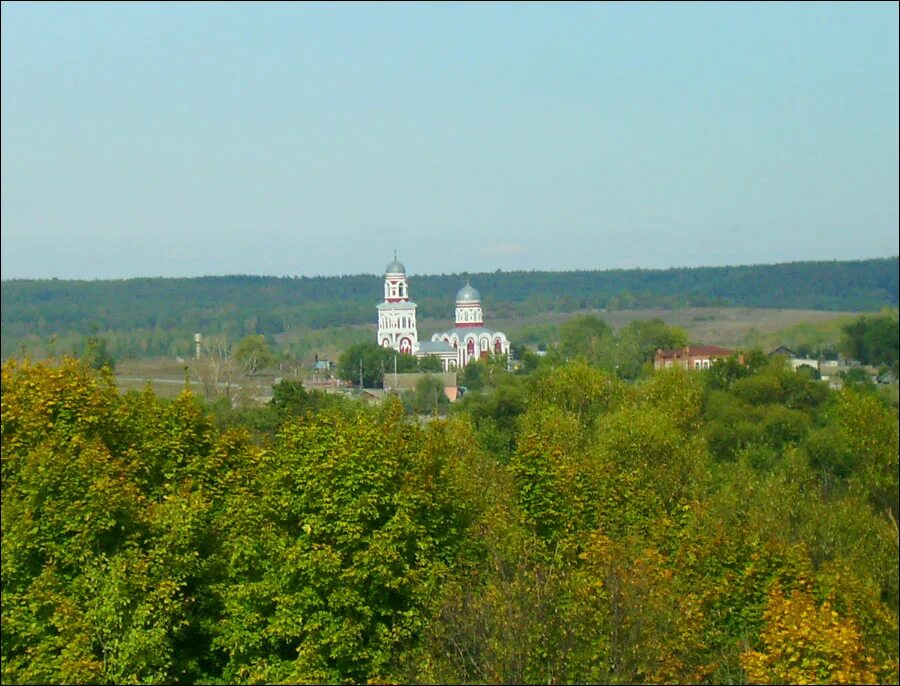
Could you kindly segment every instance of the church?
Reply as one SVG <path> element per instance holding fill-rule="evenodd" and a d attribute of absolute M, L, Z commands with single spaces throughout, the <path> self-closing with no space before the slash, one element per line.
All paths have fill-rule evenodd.
<path fill-rule="evenodd" d="M 384 301 L 377 305 L 378 315 L 378 328 L 377 339 L 380 346 L 420 357 L 431 356 L 440 358 L 443 371 L 450 371 L 463 367 L 471 361 L 494 354 L 509 354 L 509 341 L 504 333 L 490 330 L 484 326 L 480 293 L 468 283 L 456 293 L 455 327 L 445 332 L 433 334 L 430 341 L 419 342 L 416 321 L 416 305 L 410 298 L 408 283 L 405 266 L 397 260 L 396 258 L 386 267 L 384 285 Z"/>

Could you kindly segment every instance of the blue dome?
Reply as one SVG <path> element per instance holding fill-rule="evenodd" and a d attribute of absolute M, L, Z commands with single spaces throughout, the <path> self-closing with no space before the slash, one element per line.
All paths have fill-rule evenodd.
<path fill-rule="evenodd" d="M 385 274 L 397 273 L 406 274 L 406 270 L 404 265 L 395 259 L 395 260 L 388 264 L 385 270 Z"/>
<path fill-rule="evenodd" d="M 479 302 L 480 300 L 480 293 L 474 288 L 467 284 L 456 293 L 456 301 Z"/>

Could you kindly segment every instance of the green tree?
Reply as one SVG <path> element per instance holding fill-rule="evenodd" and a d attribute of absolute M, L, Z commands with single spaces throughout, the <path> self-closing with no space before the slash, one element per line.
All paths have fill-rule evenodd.
<path fill-rule="evenodd" d="M 272 406 L 260 410 L 279 424 L 256 446 L 257 417 L 234 411 L 223 423 L 186 391 L 173 400 L 160 400 L 149 390 L 121 395 L 108 368 L 95 371 L 72 357 L 45 363 L 12 359 L 3 364 L 0 399 L 2 622 L 0 666 L 4 683 L 214 683 L 381 682 L 422 683 L 743 683 L 774 680 L 897 683 L 900 582 L 897 575 L 898 413 L 875 393 L 828 389 L 773 361 L 712 390 L 703 375 L 670 368 L 629 383 L 584 361 L 549 365 L 526 377 L 503 373 L 453 406 L 451 418 L 419 424 L 390 396 L 380 407 L 322 398 L 291 381 L 277 385 Z"/>
<path fill-rule="evenodd" d="M 883 364 L 896 367 L 900 353 L 900 327 L 896 309 L 886 314 L 872 317 L 861 317 L 847 324 L 842 327 L 841 351 L 849 357 L 871 365 Z"/>
<path fill-rule="evenodd" d="M 638 377 L 645 365 L 653 361 L 655 351 L 659 348 L 669 349 L 685 347 L 688 343 L 687 334 L 679 328 L 666 325 L 661 319 L 656 318 L 651 320 L 631 322 L 619 331 L 616 353 L 616 363 L 619 374 L 625 378 L 633 379 Z"/>
<path fill-rule="evenodd" d="M 273 386 L 273 397 L 268 406 L 282 419 L 302 416 L 309 412 L 317 412 L 327 408 L 340 406 L 343 401 L 340 395 L 331 395 L 316 389 L 310 391 L 306 389 L 301 381 L 289 380 L 283 380 Z"/>
<path fill-rule="evenodd" d="M 447 478 L 450 458 L 430 444 L 423 431 L 405 421 L 399 402 L 389 399 L 377 412 L 359 406 L 352 414 L 325 412 L 284 427 L 275 448 L 261 456 L 247 493 L 236 492 L 229 500 L 220 524 L 225 530 L 226 583 L 221 587 L 223 610 L 215 645 L 229 657 L 224 676 L 227 681 L 358 682 L 391 680 L 402 654 L 419 641 L 438 589 L 456 553 L 464 523 L 459 518 L 456 492 Z"/>
<path fill-rule="evenodd" d="M 458 383 L 469 391 L 481 391 L 485 386 L 485 380 L 488 371 L 487 366 L 482 360 L 477 360 L 466 365 L 460 374 Z"/>
<path fill-rule="evenodd" d="M 372 388 L 382 386 L 384 371 L 393 369 L 395 351 L 383 348 L 375 343 L 367 342 L 349 346 L 340 356 L 337 369 L 339 378 L 357 384 L 362 380 L 362 386 Z M 410 358 L 410 356 L 398 355 L 398 364 L 401 358 Z"/>
<path fill-rule="evenodd" d="M 506 462 L 515 442 L 519 418 L 527 406 L 528 398 L 524 381 L 521 377 L 510 375 L 500 376 L 497 384 L 493 389 L 483 392 L 469 390 L 453 407 L 455 414 L 468 417 L 473 423 L 477 442 L 499 461 Z"/>
<path fill-rule="evenodd" d="M 236 361 L 246 374 L 253 376 L 265 368 L 275 363 L 275 358 L 266 342 L 265 337 L 261 335 L 249 335 L 242 339 L 235 348 L 234 355 Z"/>
<path fill-rule="evenodd" d="M 204 679 L 202 663 L 210 665 L 209 636 L 203 627 L 204 585 L 209 568 L 200 551 L 214 545 L 215 537 L 208 528 L 212 484 L 229 466 L 217 457 L 211 425 L 189 393 L 163 405 L 149 392 L 119 396 L 109 370 L 94 375 L 70 358 L 52 367 L 12 361 L 3 366 L 2 427 L 3 502 L 2 569 L 3 614 L 2 660 L 3 680 L 13 683 L 44 682 L 166 683 Z"/>
<path fill-rule="evenodd" d="M 99 370 L 107 366 L 110 370 L 115 370 L 115 361 L 108 349 L 107 340 L 103 337 L 99 336 L 96 332 L 86 338 L 81 356 L 81 360 L 92 369 Z"/>
<path fill-rule="evenodd" d="M 859 367 L 853 367 L 841 373 L 844 383 L 848 386 L 860 390 L 874 390 L 875 386 L 871 379 L 869 372 Z"/>
<path fill-rule="evenodd" d="M 443 371 L 442 362 L 438 357 L 432 356 L 425 356 L 418 359 L 418 371 L 428 373 L 439 373 Z"/>
<path fill-rule="evenodd" d="M 610 369 L 614 367 L 614 355 L 615 341 L 613 331 L 607 323 L 595 315 L 579 315 L 568 320 L 560 326 L 560 352 L 571 360 L 580 356 L 592 364 L 603 366 Z"/>
<path fill-rule="evenodd" d="M 718 358 L 713 361 L 709 370 L 705 371 L 705 378 L 710 389 L 729 389 L 734 382 L 749 375 L 751 371 L 747 365 L 741 362 L 737 354 L 733 354 L 725 358 Z"/>
<path fill-rule="evenodd" d="M 417 380 L 414 390 L 406 395 L 409 407 L 412 412 L 422 415 L 441 412 L 445 412 L 449 404 L 449 400 L 444 391 L 443 384 L 439 378 L 431 375 L 426 375 Z"/>
<path fill-rule="evenodd" d="M 873 394 L 845 390 L 840 393 L 835 409 L 836 423 L 844 446 L 854 457 L 854 465 L 849 480 L 854 490 L 867 495 L 877 508 L 893 517 L 896 523 L 899 513 L 900 486 L 898 482 L 898 454 L 900 450 L 897 428 L 898 422 L 896 411 L 889 409 Z"/>

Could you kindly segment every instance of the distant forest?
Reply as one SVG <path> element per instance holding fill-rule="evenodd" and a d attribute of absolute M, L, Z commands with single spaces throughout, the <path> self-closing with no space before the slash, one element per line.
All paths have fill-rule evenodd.
<path fill-rule="evenodd" d="M 113 337 L 115 355 L 134 356 L 187 353 L 193 331 L 239 337 L 251 334 L 277 335 L 299 328 L 318 329 L 374 322 L 375 305 L 382 297 L 382 275 L 358 275 L 334 277 L 273 277 L 237 275 L 233 276 L 82 281 L 68 280 L 8 280 L 2 282 L 2 357 L 43 345 L 54 336 L 63 345 L 77 337 L 98 332 Z M 749 266 L 561 272 L 523 271 L 468 274 L 472 284 L 480 290 L 491 318 L 529 316 L 545 312 L 569 312 L 590 308 L 615 310 L 657 307 L 717 306 L 866 311 L 898 306 L 898 257 L 854 261 L 806 262 Z M 421 319 L 452 317 L 454 294 L 465 282 L 465 273 L 410 277 L 410 289 Z"/>

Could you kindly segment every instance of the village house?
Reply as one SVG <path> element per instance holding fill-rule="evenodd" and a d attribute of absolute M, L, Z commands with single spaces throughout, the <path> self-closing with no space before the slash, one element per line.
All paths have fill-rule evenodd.
<path fill-rule="evenodd" d="M 814 370 L 819 371 L 820 362 L 816 359 L 808 357 L 800 357 L 795 352 L 784 346 L 780 346 L 769 353 L 769 357 L 781 357 L 787 360 L 791 367 L 795 371 L 799 368 L 805 366 L 809 367 Z"/>
<path fill-rule="evenodd" d="M 691 370 L 709 369 L 715 360 L 731 356 L 736 351 L 716 346 L 705 345 L 701 346 L 689 346 L 677 349 L 657 349 L 654 359 L 654 369 L 659 370 L 676 366 Z M 743 356 L 739 356 L 739 360 L 743 363 Z"/>

